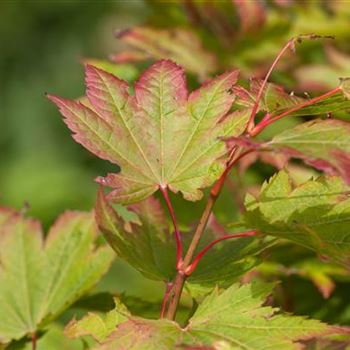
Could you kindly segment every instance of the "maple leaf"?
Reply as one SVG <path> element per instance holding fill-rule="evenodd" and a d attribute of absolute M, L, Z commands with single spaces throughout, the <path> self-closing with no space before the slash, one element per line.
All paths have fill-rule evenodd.
<path fill-rule="evenodd" d="M 1 317 L 0 328 L 0 341 L 5 343 L 35 332 L 57 316 L 96 284 L 101 277 L 108 269 L 113 258 L 113 252 L 106 246 L 95 250 L 94 243 L 96 232 L 91 213 L 67 212 L 60 216 L 49 232 L 47 238 L 43 241 L 43 234 L 39 222 L 35 220 L 26 218 L 20 213 L 12 210 L 1 208 L 0 213 L 0 313 Z"/>
<path fill-rule="evenodd" d="M 331 175 L 341 175 L 344 180 L 350 184 L 350 123 L 344 121 L 333 119 L 322 120 L 317 119 L 299 125 L 294 128 L 284 131 L 280 134 L 276 135 L 266 146 L 281 152 L 291 157 L 302 159 L 308 164 Z"/>
<path fill-rule="evenodd" d="M 217 67 L 215 56 L 203 48 L 198 36 L 193 32 L 187 29 L 181 28 L 175 28 L 163 29 L 148 27 L 136 27 L 117 32 L 117 38 L 131 47 L 131 50 L 123 51 L 112 56 L 113 60 L 118 63 L 123 62 L 128 62 L 143 61 L 150 58 L 159 59 L 167 58 L 175 61 L 182 65 L 188 71 L 196 74 L 202 78 L 215 71 Z"/>
<path fill-rule="evenodd" d="M 249 113 L 245 112 L 237 112 L 227 115 L 235 98 L 230 88 L 236 83 L 238 72 L 234 71 L 225 73 L 213 79 L 188 96 L 186 82 L 183 69 L 169 60 L 162 60 L 153 65 L 145 71 L 135 85 L 135 95 L 130 95 L 128 91 L 129 87 L 127 83 L 110 74 L 90 65 L 86 66 L 87 97 L 90 105 L 53 96 L 48 96 L 59 108 L 68 126 L 73 132 L 74 139 L 96 155 L 120 166 L 122 172 L 97 179 L 101 184 L 114 188 L 109 197 L 121 203 L 132 203 L 148 197 L 160 187 L 168 187 L 175 192 L 181 191 L 187 200 L 199 200 L 203 195 L 200 189 L 211 185 L 221 174 L 225 166 L 224 156 L 227 151 L 224 143 L 219 137 L 240 135 L 245 129 Z"/>
<path fill-rule="evenodd" d="M 148 278 L 165 281 L 174 279 L 176 272 L 176 250 L 175 243 L 167 222 L 165 214 L 159 202 L 153 197 L 129 206 L 130 213 L 137 214 L 138 220 L 132 223 L 122 218 L 114 209 L 106 198 L 101 188 L 96 203 L 96 220 L 100 229 L 107 241 L 116 252 L 119 257 L 125 260 Z M 268 241 L 264 242 L 257 240 L 252 236 L 233 240 L 227 240 L 213 247 L 211 253 L 205 255 L 195 271 L 188 279 L 188 283 L 206 285 L 225 284 L 229 283 L 257 264 L 256 255 L 272 243 Z M 197 251 L 199 251 L 216 238 L 212 231 L 206 230 Z M 183 235 L 183 244 L 188 246 L 193 236 L 193 231 Z"/>
<path fill-rule="evenodd" d="M 137 350 L 198 349 L 211 347 L 215 349 L 264 350 L 268 348 L 284 350 L 296 350 L 302 347 L 297 341 L 317 337 L 331 333 L 340 333 L 345 331 L 327 325 L 316 320 L 308 320 L 302 317 L 291 316 L 278 313 L 279 309 L 266 306 L 262 306 L 272 290 L 272 285 L 257 283 L 242 285 L 235 284 L 221 293 L 216 289 L 208 296 L 207 296 L 183 329 L 175 322 L 167 320 L 151 320 L 132 316 L 118 303 L 115 309 L 105 317 L 90 314 L 79 321 L 73 321 L 66 327 L 66 333 L 72 337 L 78 337 L 82 335 L 90 335 L 103 344 L 95 350 Z M 112 319 L 111 313 L 115 315 L 113 328 L 108 320 Z M 109 328 L 109 332 L 104 331 Z"/>
<path fill-rule="evenodd" d="M 338 177 L 321 177 L 316 180 L 310 180 L 294 188 L 286 171 L 281 171 L 264 184 L 259 195 L 256 199 L 248 195 L 246 201 L 247 212 L 245 216 L 246 225 L 256 229 L 265 234 L 290 240 L 315 251 L 320 254 L 346 266 L 350 266 L 350 233 L 349 229 L 350 215 L 350 208 L 349 187 Z"/>

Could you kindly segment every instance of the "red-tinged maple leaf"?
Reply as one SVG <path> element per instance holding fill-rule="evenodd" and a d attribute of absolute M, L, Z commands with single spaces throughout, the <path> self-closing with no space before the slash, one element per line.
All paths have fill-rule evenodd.
<path fill-rule="evenodd" d="M 188 95 L 184 70 L 168 59 L 157 62 L 144 72 L 134 86 L 135 95 L 130 95 L 128 84 L 109 73 L 90 65 L 86 65 L 87 102 L 69 100 L 50 95 L 48 96 L 59 108 L 68 127 L 72 130 L 74 139 L 94 154 L 121 166 L 121 172 L 98 178 L 98 182 L 113 188 L 109 196 L 113 200 L 124 203 L 136 202 L 151 195 L 160 187 L 168 187 L 175 192 L 181 191 L 187 200 L 199 200 L 202 196 L 201 189 L 210 185 L 221 175 L 225 165 L 223 157 L 227 151 L 221 137 L 238 136 L 244 131 L 249 115 L 246 111 L 228 114 L 235 97 L 230 89 L 237 81 L 238 71 L 233 71 L 225 73 L 211 80 Z"/>

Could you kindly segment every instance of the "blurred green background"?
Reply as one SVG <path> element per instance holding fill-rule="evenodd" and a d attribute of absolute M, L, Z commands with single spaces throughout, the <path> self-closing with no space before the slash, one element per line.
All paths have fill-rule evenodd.
<path fill-rule="evenodd" d="M 47 226 L 63 209 L 88 209 L 92 208 L 96 187 L 92 178 L 113 168 L 105 162 L 101 162 L 72 141 L 68 131 L 54 107 L 45 97 L 45 91 L 68 97 L 78 97 L 84 93 L 83 74 L 83 67 L 80 61 L 87 57 L 106 57 L 117 48 L 117 43 L 113 36 L 114 28 L 142 23 L 146 12 L 145 5 L 140 1 L 5 1 L 0 3 L 0 74 L 2 83 L 0 89 L 0 131 L 1 162 L 0 169 L 0 190 L 2 203 L 19 208 L 26 202 L 30 204 L 30 214 L 40 218 Z"/>
<path fill-rule="evenodd" d="M 297 55 L 289 54 L 280 64 L 272 79 L 300 93 L 307 91 L 312 94 L 334 87 L 339 76 L 350 76 L 350 1 L 287 0 L 246 1 L 247 7 L 239 6 L 239 1 L 148 1 L 144 0 L 104 1 L 64 0 L 60 1 L 2 0 L 0 6 L 0 198 L 2 205 L 21 208 L 29 204 L 29 214 L 40 219 L 46 229 L 60 213 L 67 209 L 90 210 L 93 206 L 97 186 L 92 179 L 116 170 L 116 166 L 98 159 L 73 141 L 57 110 L 45 97 L 46 92 L 69 98 L 77 98 L 84 94 L 83 61 L 87 59 L 107 59 L 112 54 L 123 52 L 127 46 L 115 37 L 114 30 L 146 25 L 162 29 L 181 28 L 194 33 L 204 50 L 214 57 L 215 65 L 208 67 L 206 62 L 197 61 L 202 74 L 190 69 L 189 80 L 192 88 L 206 77 L 233 67 L 240 68 L 242 77 L 262 76 L 273 59 L 289 38 L 298 34 L 313 33 L 324 35 L 335 35 L 337 39 L 306 42 L 297 48 Z M 325 300 L 307 275 L 283 274 L 279 268 L 271 265 L 262 272 L 271 278 L 283 278 L 280 296 L 280 304 L 290 311 L 344 324 L 350 324 L 350 287 L 348 277 L 336 269 L 326 273 L 337 281 L 334 294 Z M 158 301 L 162 292 L 162 286 L 146 280 L 119 260 L 97 288 L 98 291 L 122 292 Z M 281 247 L 270 252 L 270 260 L 290 266 L 314 257 L 300 248 Z M 215 212 L 220 222 L 231 221 L 238 211 L 235 201 L 227 188 Z M 250 169 L 244 180 L 247 187 L 254 187 L 275 171 L 270 165 L 259 163 Z M 152 56 L 145 61 L 112 67 L 126 79 L 132 82 L 141 70 L 152 61 Z M 184 204 L 180 198 L 175 197 L 180 220 L 187 223 L 193 218 L 188 214 L 199 213 L 204 202 Z M 281 129 L 294 124 L 298 120 L 289 120 L 276 126 Z M 190 44 L 182 52 L 193 50 Z M 68 321 L 70 313 L 62 318 Z M 283 294 L 283 286 L 289 291 Z"/>

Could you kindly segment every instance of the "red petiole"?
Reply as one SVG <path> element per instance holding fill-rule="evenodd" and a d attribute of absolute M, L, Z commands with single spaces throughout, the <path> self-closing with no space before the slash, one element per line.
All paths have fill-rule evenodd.
<path fill-rule="evenodd" d="M 166 309 L 170 295 L 171 292 L 173 287 L 173 283 L 171 282 L 167 282 L 166 285 L 165 291 L 162 303 L 161 308 L 160 318 L 164 318 L 166 310 Z"/>
<path fill-rule="evenodd" d="M 324 94 L 311 99 L 280 114 L 272 118 L 271 119 L 271 115 L 267 114 L 249 133 L 251 137 L 255 136 L 261 132 L 264 128 L 282 118 L 305 107 L 312 105 L 316 103 L 337 93 L 341 92 L 341 89 L 342 88 L 338 87 Z"/>
<path fill-rule="evenodd" d="M 293 49 L 294 47 L 295 39 L 290 39 L 285 46 L 284 46 L 275 59 L 266 75 L 257 95 L 256 100 L 252 109 L 247 128 L 248 132 L 252 130 L 254 127 L 254 119 L 258 110 L 260 101 L 262 97 L 264 90 L 264 89 L 271 74 L 273 70 L 276 66 L 279 61 L 284 54 L 289 48 Z"/>
<path fill-rule="evenodd" d="M 225 240 L 234 238 L 247 237 L 258 235 L 256 230 L 251 230 L 249 231 L 233 234 L 231 234 L 225 235 L 215 240 L 209 244 L 197 254 L 197 255 L 193 260 L 191 264 L 185 269 L 184 273 L 188 276 L 192 274 L 197 266 L 201 259 L 208 250 L 218 243 Z"/>
<path fill-rule="evenodd" d="M 177 249 L 176 258 L 176 265 L 178 270 L 181 268 L 182 264 L 182 244 L 180 231 L 179 231 L 176 218 L 175 213 L 170 200 L 168 193 L 167 187 L 165 186 L 160 186 L 159 188 L 163 196 L 169 211 L 173 224 L 176 242 Z"/>

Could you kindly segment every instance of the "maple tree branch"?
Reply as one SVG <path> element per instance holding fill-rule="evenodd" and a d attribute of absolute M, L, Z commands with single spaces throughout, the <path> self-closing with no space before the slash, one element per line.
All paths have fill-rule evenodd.
<path fill-rule="evenodd" d="M 201 259 L 208 250 L 221 241 L 234 238 L 247 237 L 255 236 L 258 232 L 255 230 L 249 230 L 251 231 L 239 232 L 241 233 L 231 234 L 225 235 L 213 241 L 200 251 L 193 260 L 191 264 L 187 267 L 185 271 L 184 271 L 187 276 L 191 275 L 194 271 Z"/>
<path fill-rule="evenodd" d="M 208 222 L 210 215 L 218 197 L 220 194 L 226 178 L 229 172 L 236 163 L 239 160 L 246 154 L 251 153 L 247 151 L 239 155 L 240 149 L 236 147 L 230 152 L 230 156 L 224 171 L 212 188 L 207 202 L 189 247 L 183 261 L 181 269 L 179 269 L 174 282 L 174 286 L 167 313 L 167 318 L 173 320 L 175 319 L 177 309 L 180 299 L 185 281 L 187 277 L 185 272 L 187 267 L 191 264 L 195 251 Z M 234 157 L 237 152 L 236 158 Z"/>
<path fill-rule="evenodd" d="M 188 250 L 184 260 L 182 268 L 186 269 L 189 264 L 190 264 L 196 248 L 202 235 L 204 231 L 216 200 L 224 182 L 227 172 L 224 172 L 220 178 L 220 179 L 215 183 L 219 185 L 213 187 L 217 188 L 216 192 L 211 191 L 210 195 L 203 212 Z M 174 283 L 174 287 L 167 314 L 167 318 L 173 320 L 175 319 L 177 309 L 180 299 L 185 281 L 187 277 L 183 270 L 179 270 L 176 276 Z"/>
<path fill-rule="evenodd" d="M 338 88 L 333 89 L 322 95 L 313 98 L 278 115 L 274 117 L 269 116 L 268 118 L 263 118 L 260 123 L 259 123 L 248 133 L 251 137 L 255 136 L 261 132 L 264 128 L 282 118 L 286 116 L 303 108 L 314 104 L 339 92 L 341 92 L 341 87 L 336 87 Z"/>
<path fill-rule="evenodd" d="M 160 318 L 164 318 L 166 310 L 166 309 L 170 295 L 171 291 L 173 287 L 173 283 L 171 282 L 167 282 L 166 285 L 165 290 L 161 307 Z"/>
<path fill-rule="evenodd" d="M 281 50 L 275 59 L 265 77 L 256 97 L 256 99 L 252 109 L 247 128 L 248 132 L 254 128 L 254 119 L 256 114 L 258 110 L 259 104 L 263 94 L 264 89 L 271 74 L 274 69 L 281 58 L 284 54 L 289 48 L 293 49 L 294 47 L 295 40 L 296 39 L 292 38 L 287 43 Z"/>
<path fill-rule="evenodd" d="M 163 196 L 165 201 L 172 220 L 173 224 L 176 242 L 177 249 L 176 258 L 176 266 L 178 270 L 181 267 L 182 263 L 182 244 L 180 231 L 179 231 L 176 218 L 175 213 L 168 194 L 168 190 L 166 186 L 159 186 L 159 188 Z"/>

